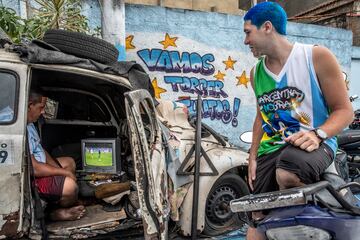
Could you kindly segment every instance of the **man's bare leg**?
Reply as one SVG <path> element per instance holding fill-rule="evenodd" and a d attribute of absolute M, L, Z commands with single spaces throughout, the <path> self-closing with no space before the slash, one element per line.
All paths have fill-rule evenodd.
<path fill-rule="evenodd" d="M 54 221 L 58 221 L 75 220 L 79 219 L 84 216 L 85 212 L 85 208 L 83 205 L 79 205 L 69 208 L 60 208 L 55 210 L 50 213 L 50 218 Z"/>
<path fill-rule="evenodd" d="M 250 227 L 249 227 L 247 231 L 246 240 L 265 240 L 266 238 L 264 234 L 256 230 L 258 229 Z"/>
<path fill-rule="evenodd" d="M 276 168 L 276 177 L 280 190 L 305 185 L 305 184 L 301 182 L 301 181 L 297 175 L 287 171 L 283 169 L 278 168 L 277 170 Z M 258 231 L 254 228 L 249 227 L 247 233 L 247 240 L 265 240 L 266 238 L 264 234 Z M 256 219 L 260 219 L 264 217 L 264 216 L 261 217 L 258 212 L 257 213 L 253 213 L 253 218 Z"/>
<path fill-rule="evenodd" d="M 266 238 L 264 234 L 256 230 L 258 229 L 251 227 L 249 227 L 247 231 L 246 238 L 248 240 L 265 240 Z M 253 212 L 252 214 L 252 218 L 258 220 L 262 219 L 266 216 L 261 212 Z"/>
<path fill-rule="evenodd" d="M 296 174 L 290 172 L 280 168 L 279 168 L 277 169 L 276 170 L 276 179 L 279 186 L 280 190 L 304 185 Z M 265 240 L 266 238 L 264 234 L 258 231 L 254 228 L 249 227 L 247 233 L 247 240 Z M 253 214 L 253 218 L 256 219 L 261 219 L 265 216 L 258 212 L 254 212 Z"/>
<path fill-rule="evenodd" d="M 66 177 L 64 181 L 64 182 L 61 199 L 59 200 L 58 204 L 62 207 L 69 207 L 74 205 L 75 204 L 76 204 L 78 197 L 78 187 L 76 181 L 69 177 Z"/>
<path fill-rule="evenodd" d="M 70 171 L 75 175 L 76 168 L 76 164 L 74 159 L 71 157 L 60 157 L 56 159 L 58 160 L 62 167 L 62 168 L 66 169 Z"/>
<path fill-rule="evenodd" d="M 283 169 L 279 168 L 277 168 L 276 171 L 276 179 L 280 190 L 286 189 L 294 187 L 304 186 L 305 184 L 301 182 L 300 178 L 295 174 Z"/>
<path fill-rule="evenodd" d="M 55 159 L 50 156 L 47 152 L 45 152 L 47 157 L 47 161 L 46 163 L 54 167 L 58 168 L 60 167 L 72 172 L 75 176 L 76 166 L 75 160 L 71 157 L 60 157 Z M 61 166 L 58 165 L 60 164 Z"/>
<path fill-rule="evenodd" d="M 59 208 L 55 210 L 50 213 L 50 218 L 55 221 L 74 220 L 80 219 L 85 213 L 85 207 L 82 205 L 73 206 L 77 201 L 78 191 L 78 187 L 76 183 L 72 178 L 66 177 L 64 183 L 63 189 L 62 196 L 59 202 L 57 203 L 63 208 Z"/>

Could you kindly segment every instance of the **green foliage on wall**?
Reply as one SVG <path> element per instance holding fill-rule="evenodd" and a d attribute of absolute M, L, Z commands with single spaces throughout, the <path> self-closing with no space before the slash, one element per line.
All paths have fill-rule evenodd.
<path fill-rule="evenodd" d="M 20 40 L 20 36 L 21 36 L 25 26 L 25 20 L 16 15 L 16 13 L 13 9 L 0 6 L 0 26 L 13 42 L 19 42 Z"/>
<path fill-rule="evenodd" d="M 81 14 L 81 5 L 80 0 L 35 0 L 39 7 L 38 9 L 33 9 L 33 13 L 31 17 L 27 19 L 23 19 L 16 15 L 16 12 L 10 8 L 0 7 L 0 26 L 9 36 L 13 42 L 20 42 L 24 40 L 41 39 L 47 29 L 61 29 L 79 32 L 91 33 L 88 26 L 88 20 L 85 16 Z"/>

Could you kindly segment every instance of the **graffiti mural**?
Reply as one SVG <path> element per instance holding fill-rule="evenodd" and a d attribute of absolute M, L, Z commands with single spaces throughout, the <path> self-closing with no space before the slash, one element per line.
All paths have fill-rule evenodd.
<path fill-rule="evenodd" d="M 254 105 L 253 94 L 250 83 L 249 77 L 251 66 L 248 57 L 239 52 L 233 51 L 219 50 L 180 35 L 171 34 L 166 32 L 153 34 L 139 33 L 129 34 L 126 39 L 126 43 L 127 55 L 131 60 L 135 60 L 141 64 L 150 75 L 155 92 L 155 97 L 159 99 L 170 99 L 185 104 L 188 108 L 190 115 L 196 115 L 196 104 L 197 96 L 201 96 L 203 100 L 202 107 L 202 115 L 203 119 L 219 130 L 221 126 L 230 129 L 238 129 L 240 123 L 244 121 L 249 125 L 249 121 L 242 117 L 240 113 L 244 106 Z M 251 58 L 250 61 L 253 65 L 256 59 Z"/>

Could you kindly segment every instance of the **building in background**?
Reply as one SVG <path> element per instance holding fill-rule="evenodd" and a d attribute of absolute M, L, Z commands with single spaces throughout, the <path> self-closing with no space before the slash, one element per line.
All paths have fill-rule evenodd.
<path fill-rule="evenodd" d="M 241 15 L 245 12 L 243 9 L 238 6 L 241 1 L 237 0 L 220 0 L 222 1 L 216 0 L 125 0 L 125 3 L 136 4 L 151 5 L 164 7 L 175 8 L 185 9 L 192 10 L 197 10 L 211 12 L 216 12 L 232 14 Z"/>
<path fill-rule="evenodd" d="M 312 24 L 316 24 L 326 26 L 341 28 L 351 30 L 353 33 L 353 46 L 360 46 L 360 0 L 331 0 L 318 4 L 314 4 L 310 7 L 303 10 L 298 11 L 294 11 L 289 14 L 289 20 L 302 23 Z M 294 1 L 286 1 L 289 2 L 296 2 Z"/>

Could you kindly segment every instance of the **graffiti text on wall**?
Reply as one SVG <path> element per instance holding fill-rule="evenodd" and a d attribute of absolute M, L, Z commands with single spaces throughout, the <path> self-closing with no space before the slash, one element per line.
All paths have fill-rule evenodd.
<path fill-rule="evenodd" d="M 195 52 L 190 53 L 188 52 L 182 52 L 181 55 L 179 51 L 170 51 L 158 49 L 144 49 L 137 52 L 138 56 L 142 59 L 150 71 L 162 71 L 168 73 L 176 72 L 189 73 L 199 73 L 206 76 L 213 74 L 215 70 L 214 66 L 210 63 L 216 60 L 212 54 L 206 54 L 202 56 Z"/>
<path fill-rule="evenodd" d="M 167 48 L 178 48 L 176 41 L 180 38 L 171 36 L 166 32 L 164 40 L 157 42 L 162 45 L 162 48 L 145 48 L 137 51 L 138 56 L 146 66 L 149 71 L 155 73 L 160 72 L 153 78 L 152 83 L 156 98 L 160 98 L 160 94 L 165 93 L 171 90 L 176 93 L 185 93 L 179 96 L 177 101 L 183 103 L 188 107 L 190 114 L 195 114 L 195 110 L 196 100 L 190 95 L 199 95 L 203 97 L 202 116 L 211 120 L 221 121 L 225 124 L 230 124 L 234 127 L 238 126 L 238 122 L 237 118 L 239 111 L 241 100 L 235 97 L 230 99 L 229 94 L 225 91 L 224 86 L 225 78 L 228 78 L 226 71 L 235 71 L 234 65 L 238 61 L 233 59 L 229 56 L 219 64 L 216 64 L 215 57 L 212 53 L 203 53 L 173 50 Z M 235 81 L 237 81 L 236 86 L 243 86 L 247 87 L 249 80 L 246 76 L 245 70 L 240 76 L 236 76 Z M 126 38 L 127 42 L 127 49 L 132 49 L 136 48 L 133 44 L 134 36 L 131 35 Z M 158 81 L 163 77 L 163 82 L 169 86 L 165 89 L 160 87 Z M 226 69 L 215 69 L 222 67 L 224 63 Z M 190 74 L 197 74 L 196 77 Z M 234 76 L 233 73 L 229 76 Z M 165 75 L 172 73 L 172 75 Z"/>
<path fill-rule="evenodd" d="M 203 97 L 210 97 L 221 98 L 219 97 L 227 98 L 228 94 L 223 90 L 224 84 L 222 81 L 213 80 L 199 79 L 195 77 L 172 76 L 164 76 L 164 82 L 171 85 L 173 91 L 178 93 L 180 89 L 182 92 L 200 95 Z"/>
<path fill-rule="evenodd" d="M 238 98 L 234 98 L 233 105 L 232 109 L 230 106 L 230 102 L 228 100 L 212 99 L 203 99 L 202 104 L 202 118 L 209 118 L 212 120 L 221 120 L 225 124 L 231 123 L 233 127 L 237 127 L 238 123 L 237 116 L 238 116 L 241 100 Z M 180 98 L 178 101 L 184 104 L 188 107 L 190 115 L 194 115 L 196 112 L 196 99 L 185 98 L 183 99 Z"/>

